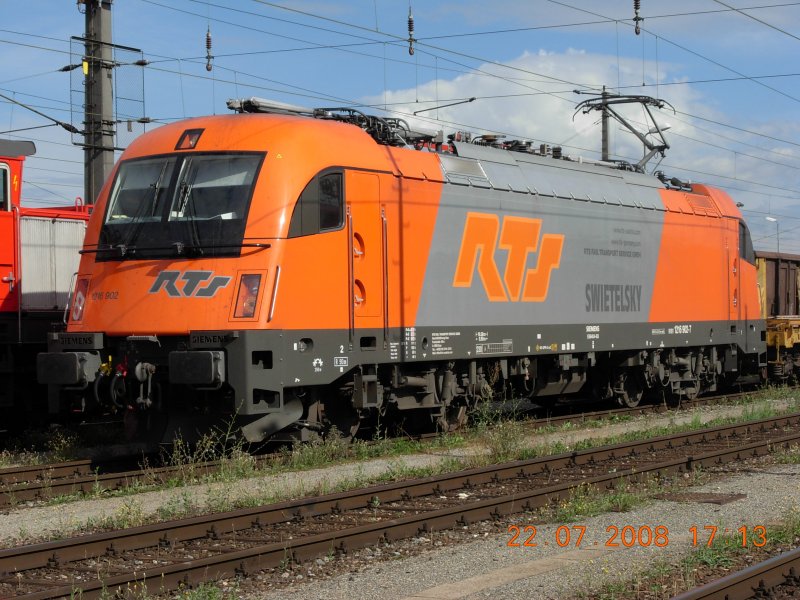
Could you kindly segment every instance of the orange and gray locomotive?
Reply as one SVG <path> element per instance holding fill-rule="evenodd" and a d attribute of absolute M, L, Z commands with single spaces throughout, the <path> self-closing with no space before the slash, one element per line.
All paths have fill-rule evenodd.
<path fill-rule="evenodd" d="M 686 398 L 737 382 L 757 381 L 766 360 L 765 325 L 760 309 L 755 258 L 749 231 L 735 202 L 719 189 L 645 174 L 639 165 L 579 160 L 530 143 L 486 137 L 468 142 L 412 130 L 403 120 L 372 117 L 351 109 L 304 109 L 252 99 L 232 102 L 235 114 L 191 119 L 163 126 L 140 137 L 124 153 L 100 195 L 88 227 L 65 332 L 54 336 L 48 351 L 38 357 L 39 380 L 59 391 L 64 405 L 120 410 L 143 427 L 168 421 L 185 431 L 203 420 L 234 415 L 248 441 L 335 427 L 352 434 L 364 423 L 428 423 L 446 430 L 457 426 L 481 403 L 515 397 L 542 402 L 581 392 L 633 406 L 650 390 Z"/>

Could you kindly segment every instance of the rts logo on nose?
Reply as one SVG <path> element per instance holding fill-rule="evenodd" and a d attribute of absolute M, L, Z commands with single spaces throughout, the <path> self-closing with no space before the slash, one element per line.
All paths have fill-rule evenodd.
<path fill-rule="evenodd" d="M 227 286 L 232 278 L 227 276 L 216 276 L 210 271 L 187 271 L 183 273 L 179 271 L 161 271 L 148 292 L 153 295 L 164 289 L 169 297 L 187 297 L 208 298 L 212 297 L 221 289 Z M 177 284 L 180 281 L 184 283 L 180 289 Z"/>

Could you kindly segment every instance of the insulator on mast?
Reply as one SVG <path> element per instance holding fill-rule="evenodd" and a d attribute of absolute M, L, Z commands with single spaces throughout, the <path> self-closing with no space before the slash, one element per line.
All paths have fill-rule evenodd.
<path fill-rule="evenodd" d="M 640 36 L 641 30 L 640 25 L 644 18 L 640 17 L 639 13 L 641 1 L 639 0 L 634 0 L 634 11 L 635 15 L 633 20 L 635 25 L 635 34 Z"/>
<path fill-rule="evenodd" d="M 210 32 L 210 25 L 207 30 L 206 39 L 206 46 L 207 54 L 206 58 L 207 58 L 206 70 L 210 72 L 213 67 L 212 63 L 213 55 L 211 54 L 212 44 L 212 40 Z"/>
<path fill-rule="evenodd" d="M 413 45 L 416 40 L 413 35 L 414 33 L 414 19 L 411 6 L 409 4 L 408 28 L 409 38 L 408 36 L 409 47 L 408 49 L 409 55 L 414 55 L 414 49 Z"/>

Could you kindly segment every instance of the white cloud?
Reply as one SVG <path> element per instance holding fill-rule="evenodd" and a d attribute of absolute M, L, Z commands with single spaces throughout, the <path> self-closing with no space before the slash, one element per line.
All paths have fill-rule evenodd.
<path fill-rule="evenodd" d="M 599 112 L 574 114 L 576 105 L 591 96 L 574 94 L 573 90 L 591 88 L 599 92 L 605 84 L 641 82 L 642 62 L 633 60 L 619 60 L 613 56 L 590 54 L 583 50 L 571 48 L 563 52 L 541 50 L 535 53 L 526 52 L 503 66 L 486 63 L 471 73 L 452 78 L 426 82 L 413 89 L 389 90 L 384 96 L 365 99 L 367 104 L 386 104 L 417 127 L 442 128 L 447 132 L 463 128 L 476 133 L 502 133 L 511 138 L 524 138 L 553 145 L 564 145 L 573 153 L 599 152 L 600 144 Z M 641 156 L 641 145 L 633 135 L 618 133 L 619 127 L 613 126 L 612 136 L 619 155 L 629 158 Z M 690 113 L 699 99 L 688 87 L 670 87 L 669 102 Z M 423 112 L 417 117 L 409 116 L 421 109 L 441 105 L 475 96 L 476 102 Z M 638 105 L 619 109 L 634 123 L 644 122 L 642 110 Z M 656 111 L 660 124 L 670 120 L 668 111 Z M 669 73 L 662 63 L 659 76 L 665 81 Z M 636 89 L 632 93 L 655 94 L 655 87 L 643 91 Z M 656 73 L 654 65 L 645 65 L 645 73 Z M 649 74 L 646 81 L 654 83 Z"/>
<path fill-rule="evenodd" d="M 622 93 L 658 96 L 671 104 L 680 113 L 674 116 L 668 108 L 652 111 L 660 125 L 671 125 L 666 135 L 671 147 L 661 167 L 667 174 L 687 181 L 704 182 L 728 189 L 732 197 L 745 203 L 748 219 L 756 237 L 770 234 L 760 211 L 782 212 L 793 218 L 800 213 L 788 190 L 800 188 L 796 148 L 786 148 L 759 137 L 718 126 L 714 122 L 736 124 L 736 117 L 721 112 L 718 100 L 705 95 L 702 87 L 687 85 L 665 85 L 686 80 L 679 65 L 645 62 L 571 48 L 561 52 L 544 49 L 534 52 L 525 52 L 504 65 L 484 64 L 468 74 L 428 81 L 414 88 L 387 90 L 384 96 L 364 99 L 366 104 L 383 104 L 408 120 L 413 127 L 444 130 L 446 134 L 460 129 L 475 133 L 503 133 L 510 139 L 531 139 L 536 144 L 562 145 L 566 154 L 598 159 L 601 142 L 600 112 L 575 113 L 575 105 L 591 96 L 573 94 L 578 84 L 600 90 L 605 83 L 612 90 L 619 82 Z M 643 155 L 643 147 L 637 139 L 612 120 L 611 135 L 611 156 L 635 162 Z M 641 130 L 645 129 L 643 108 L 635 104 L 619 107 L 619 112 Z M 762 123 L 760 129 L 782 140 L 791 135 L 790 125 L 776 121 Z M 413 112 L 475 96 L 475 102 L 423 112 L 415 118 Z M 777 147 L 787 158 L 770 153 L 772 147 Z M 651 170 L 659 160 L 654 158 L 648 166 Z M 649 85 L 645 88 L 637 87 L 643 80 Z M 656 87 L 656 72 L 661 86 Z M 766 237 L 764 244 L 775 243 Z M 694 115 L 711 121 L 697 120 Z"/>

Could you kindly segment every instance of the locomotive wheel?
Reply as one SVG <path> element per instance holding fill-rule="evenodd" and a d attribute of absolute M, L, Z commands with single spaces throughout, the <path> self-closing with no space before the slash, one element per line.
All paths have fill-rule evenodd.
<path fill-rule="evenodd" d="M 348 439 L 353 439 L 359 431 L 361 424 L 361 415 L 351 406 L 344 406 L 342 401 L 328 403 L 324 405 L 324 419 L 329 431 L 335 427 L 342 436 Z"/>
<path fill-rule="evenodd" d="M 624 381 L 622 393 L 617 395 L 617 401 L 621 406 L 631 408 L 638 406 L 643 396 L 644 391 L 636 374 L 632 373 L 627 373 Z"/>
<path fill-rule="evenodd" d="M 438 417 L 437 423 L 440 430 L 444 432 L 452 432 L 462 428 L 466 425 L 467 419 L 467 407 L 462 404 L 452 404 L 444 409 L 444 415 Z"/>

